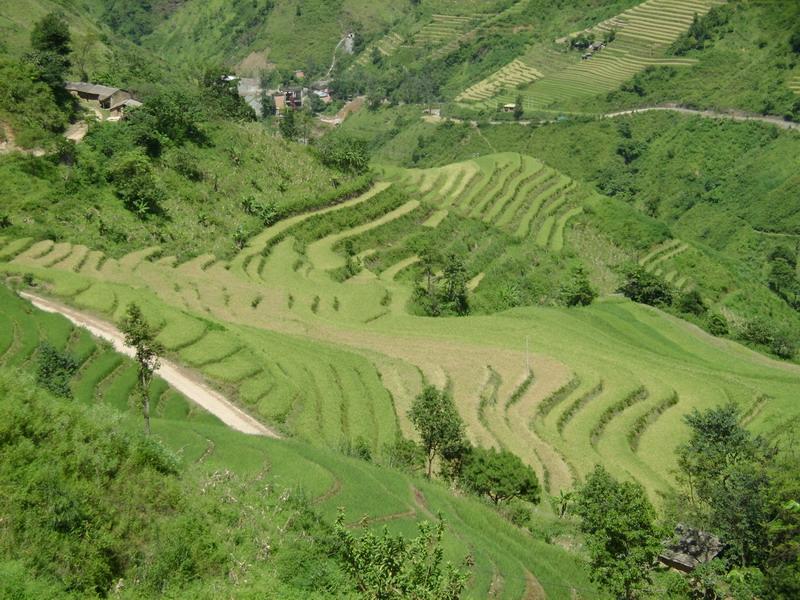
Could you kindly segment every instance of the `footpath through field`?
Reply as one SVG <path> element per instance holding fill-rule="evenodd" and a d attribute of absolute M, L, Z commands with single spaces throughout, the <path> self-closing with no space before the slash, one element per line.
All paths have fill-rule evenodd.
<path fill-rule="evenodd" d="M 243 433 L 278 438 L 282 437 L 237 407 L 218 392 L 209 387 L 185 369 L 168 360 L 161 359 L 161 368 L 156 373 L 174 388 L 193 402 L 218 418 L 229 427 Z M 110 342 L 116 350 L 130 357 L 134 357 L 134 350 L 125 344 L 123 334 L 112 324 L 81 312 L 60 303 L 25 292 L 19 294 L 33 303 L 35 307 L 47 312 L 61 314 L 73 323 L 88 330 L 94 335 Z"/>

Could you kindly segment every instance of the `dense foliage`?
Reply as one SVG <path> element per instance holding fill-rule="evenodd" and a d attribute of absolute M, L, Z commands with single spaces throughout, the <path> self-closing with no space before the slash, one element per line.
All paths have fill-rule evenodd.
<path fill-rule="evenodd" d="M 629 482 L 618 482 L 599 464 L 580 489 L 573 511 L 581 518 L 581 528 L 586 534 L 593 576 L 598 583 L 615 597 L 629 600 L 640 596 L 651 582 L 656 559 L 662 547 L 661 542 L 663 532 L 656 523 L 656 513 L 641 485 Z"/>

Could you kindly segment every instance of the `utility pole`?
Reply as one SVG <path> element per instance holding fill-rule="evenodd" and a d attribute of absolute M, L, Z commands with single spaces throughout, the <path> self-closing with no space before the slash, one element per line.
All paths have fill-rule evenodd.
<path fill-rule="evenodd" d="M 530 364 L 529 349 L 529 336 L 526 335 L 525 341 L 526 361 L 527 371 L 529 375 L 532 373 Z"/>

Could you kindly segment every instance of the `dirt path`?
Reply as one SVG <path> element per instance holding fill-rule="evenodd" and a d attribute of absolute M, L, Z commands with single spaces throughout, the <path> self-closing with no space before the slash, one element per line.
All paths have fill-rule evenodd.
<path fill-rule="evenodd" d="M 282 437 L 241 410 L 219 393 L 200 381 L 198 377 L 187 370 L 168 360 L 162 360 L 162 365 L 157 374 L 190 400 L 217 417 L 224 423 L 233 429 L 243 433 L 278 438 Z M 123 335 L 114 325 L 55 301 L 21 291 L 21 296 L 31 301 L 34 306 L 47 312 L 60 314 L 75 324 L 88 330 L 95 336 L 111 342 L 116 351 L 133 357 L 133 349 L 125 345 Z"/>
<path fill-rule="evenodd" d="M 88 131 L 88 124 L 84 121 L 78 121 L 78 122 L 71 124 L 65 132 L 64 137 L 68 140 L 78 143 L 82 141 Z"/>

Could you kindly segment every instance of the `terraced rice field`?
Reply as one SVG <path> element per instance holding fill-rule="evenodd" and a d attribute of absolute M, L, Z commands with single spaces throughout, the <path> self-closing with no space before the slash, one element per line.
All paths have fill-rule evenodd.
<path fill-rule="evenodd" d="M 459 562 L 469 553 L 474 562 L 468 597 L 484 598 L 501 588 L 498 598 L 528 598 L 534 589 L 544 589 L 550 598 L 568 599 L 578 592 L 588 597 L 596 593 L 577 557 L 558 547 L 535 540 L 474 498 L 455 498 L 443 487 L 324 450 L 292 441 L 279 441 L 244 435 L 226 428 L 213 417 L 195 407 L 157 378 L 151 388 L 153 430 L 159 440 L 171 447 L 184 464 L 210 474 L 225 470 L 243 477 L 262 476 L 267 468 L 270 480 L 282 488 L 304 490 L 325 520 L 332 521 L 343 505 L 347 523 L 387 526 L 394 532 L 413 533 L 416 522 L 442 514 L 449 525 L 443 542 L 448 561 Z M 98 345 L 85 330 L 73 328 L 65 318 L 36 310 L 0 285 L 0 366 L 30 367 L 34 359 L 30 351 L 42 338 L 73 355 L 81 365 L 72 386 L 76 401 L 88 404 L 105 404 L 122 410 L 122 426 L 140 429 L 139 409 L 129 407 L 129 394 L 136 376 L 135 367 L 125 358 Z M 556 518 L 538 513 L 534 518 L 545 528 Z"/>
<path fill-rule="evenodd" d="M 136 367 L 132 361 L 103 347 L 85 330 L 73 327 L 66 318 L 32 309 L 4 286 L 0 286 L 0 366 L 15 367 L 30 372 L 35 371 L 36 349 L 41 341 L 45 340 L 57 348 L 70 353 L 78 361 L 79 369 L 71 385 L 74 397 L 77 401 L 89 404 L 101 403 L 113 406 L 126 412 L 130 409 L 129 398 L 136 381 Z M 152 415 L 157 418 L 188 420 L 196 424 L 221 424 L 215 417 L 198 408 L 179 393 L 172 389 L 161 378 L 156 378 L 151 386 L 150 395 Z M 133 408 L 138 414 L 138 407 Z"/>
<path fill-rule="evenodd" d="M 356 61 L 356 63 L 363 66 L 372 60 L 373 48 L 377 48 L 381 55 L 388 57 L 393 55 L 403 44 L 403 40 L 401 36 L 395 32 L 391 32 L 383 37 L 373 44 L 367 47 L 361 54 Z"/>
<path fill-rule="evenodd" d="M 788 86 L 791 90 L 800 95 L 800 75 L 796 75 L 796 76 L 789 80 Z"/>
<path fill-rule="evenodd" d="M 542 247 L 558 252 L 564 248 L 564 232 L 570 221 L 583 211 L 581 202 L 589 193 L 569 178 L 544 165 L 531 157 L 510 152 L 485 156 L 478 159 L 444 167 L 424 170 L 409 170 L 395 175 L 401 184 L 416 188 L 423 201 L 464 216 L 481 220 L 502 229 L 519 238 L 531 237 Z"/>
<path fill-rule="evenodd" d="M 587 60 L 578 60 L 577 52 L 571 65 L 557 71 L 547 72 L 545 66 L 529 61 L 525 61 L 547 74 L 539 78 L 522 92 L 525 109 L 541 109 L 554 106 L 561 102 L 589 97 L 614 90 L 637 73 L 649 66 L 691 66 L 695 60 L 666 56 L 665 52 L 669 45 L 688 29 L 695 14 L 702 15 L 725 0 L 647 0 L 641 4 L 591 29 L 600 38 L 603 33 L 612 29 L 616 30 L 616 39 L 604 49 L 597 52 Z M 497 95 L 492 101 L 496 103 L 514 102 L 517 92 Z M 467 98 L 464 93 L 458 98 L 462 101 L 477 100 L 492 108 L 487 98 Z"/>
<path fill-rule="evenodd" d="M 532 157 L 504 152 L 436 169 L 386 171 L 393 180 L 348 205 L 293 217 L 265 231 L 228 265 L 207 256 L 180 265 L 147 249 L 115 260 L 82 247 L 40 242 L 3 240 L 0 270 L 8 274 L 32 273 L 43 289 L 83 309 L 117 320 L 132 299 L 141 304 L 173 358 L 192 365 L 267 423 L 312 444 L 333 447 L 362 437 L 376 452 L 399 431 L 413 435 L 405 414 L 424 382 L 451 386 L 471 440 L 479 445 L 511 448 L 536 469 L 549 492 L 571 487 L 600 461 L 618 476 L 638 479 L 655 497 L 672 484 L 673 449 L 687 434 L 681 418 L 687 411 L 734 400 L 746 410 L 761 402 L 748 427 L 768 435 L 800 413 L 795 400 L 800 390 L 800 368 L 775 362 L 726 340 L 711 337 L 653 309 L 611 298 L 579 311 L 537 306 L 489 316 L 427 320 L 406 314 L 402 297 L 411 291 L 404 275 L 418 258 L 401 240 L 426 226 L 438 211 L 449 211 L 440 224 L 482 221 L 523 242 L 558 251 L 564 246 L 564 231 L 585 206 L 589 191 Z M 333 277 L 344 256 L 340 243 L 347 239 L 359 245 L 367 262 L 376 250 L 396 249 L 395 258 L 374 272 L 367 269 L 344 281 Z M 676 270 L 676 280 L 692 272 L 681 267 L 696 250 L 675 239 L 654 249 L 641 260 L 647 268 Z M 107 386 L 103 379 L 118 368 L 112 363 L 87 372 L 86 399 L 99 390 L 122 397 L 127 385 L 120 371 Z M 0 347 L 15 346 L 14 360 L 24 362 L 36 346 L 21 324 L 1 328 Z M 392 186 L 406 187 L 411 195 L 387 202 Z M 347 224 L 332 232 L 322 226 L 335 218 Z M 478 291 L 485 284 L 479 273 L 469 274 Z M 258 268 L 249 268 L 254 256 L 260 260 Z"/>
<path fill-rule="evenodd" d="M 483 80 L 464 91 L 455 99 L 459 101 L 475 101 L 486 100 L 503 91 L 514 89 L 533 82 L 542 77 L 542 73 L 518 59 L 515 60 Z"/>
<path fill-rule="evenodd" d="M 640 265 L 644 266 L 647 271 L 664 278 L 667 282 L 673 284 L 679 291 L 687 291 L 691 286 L 691 280 L 685 275 L 681 275 L 676 269 L 671 268 L 670 261 L 674 259 L 690 249 L 689 244 L 676 239 L 671 239 L 653 249 L 639 261 Z"/>
<path fill-rule="evenodd" d="M 421 30 L 415 34 L 414 39 L 415 44 L 420 45 L 429 45 L 433 46 L 446 44 L 472 28 L 482 20 L 483 15 L 461 15 L 463 16 L 452 15 L 434 14 L 431 21 L 423 26 Z"/>

